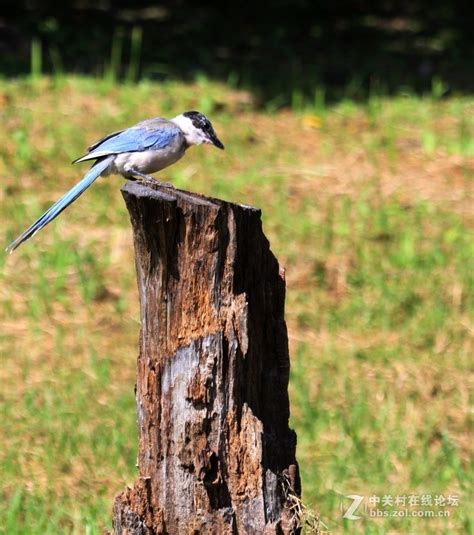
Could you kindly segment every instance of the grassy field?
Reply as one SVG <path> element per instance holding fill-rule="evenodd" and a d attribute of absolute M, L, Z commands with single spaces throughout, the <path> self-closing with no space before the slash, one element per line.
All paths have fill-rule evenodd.
<path fill-rule="evenodd" d="M 0 82 L 0 186 L 2 242 L 6 245 L 81 177 L 87 167 L 69 165 L 94 139 L 154 115 L 172 116 L 186 109 L 198 109 L 210 116 L 227 149 L 224 153 L 208 147 L 196 148 L 161 176 L 178 186 L 262 208 L 266 235 L 287 274 L 287 315 L 292 363 L 290 391 L 305 505 L 320 515 L 323 530 L 339 533 L 467 533 L 471 531 L 469 492 L 469 371 L 474 348 L 472 323 L 474 99 L 465 97 L 442 98 L 444 86 L 435 80 L 432 93 L 423 98 L 405 94 L 389 98 L 374 95 L 361 105 L 347 99 L 329 106 L 319 90 L 312 103 L 303 103 L 296 92 L 292 109 L 256 108 L 250 95 L 201 79 L 192 86 L 175 83 L 121 86 L 90 78 L 42 79 Z M 1 348 L 0 431 L 0 534 L 99 534 L 110 522 L 113 495 L 135 480 L 136 433 L 133 389 L 139 320 L 130 226 L 119 188 L 123 180 L 113 177 L 99 181 L 56 221 L 11 256 L 0 253 Z M 349 505 L 348 494 L 379 497 L 408 495 L 457 496 L 460 504 L 406 508 L 449 512 L 449 517 L 373 518 L 360 507 L 361 520 L 342 520 L 340 505 Z M 385 511 L 405 509 L 386 506 Z"/>

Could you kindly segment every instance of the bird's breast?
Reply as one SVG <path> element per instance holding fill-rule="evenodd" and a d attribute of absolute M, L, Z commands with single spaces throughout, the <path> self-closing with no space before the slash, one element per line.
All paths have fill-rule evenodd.
<path fill-rule="evenodd" d="M 164 149 L 142 151 L 140 152 L 133 152 L 118 154 L 115 159 L 114 163 L 116 168 L 119 173 L 126 174 L 127 169 L 133 168 L 145 174 L 154 173 L 171 165 L 181 158 L 184 153 L 184 147 L 172 147 Z"/>

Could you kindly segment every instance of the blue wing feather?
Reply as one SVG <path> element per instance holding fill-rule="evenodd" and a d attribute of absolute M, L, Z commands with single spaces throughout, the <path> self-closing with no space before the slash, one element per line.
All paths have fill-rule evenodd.
<path fill-rule="evenodd" d="M 117 153 L 137 151 L 141 151 L 152 148 L 163 148 L 168 145 L 171 140 L 176 136 L 176 132 L 170 129 L 164 130 L 147 131 L 140 129 L 129 129 L 114 137 L 107 140 L 91 152 L 90 155 L 97 151 L 103 152 L 106 151 L 110 153 Z"/>
<path fill-rule="evenodd" d="M 147 150 L 157 150 L 162 149 L 169 145 L 176 136 L 182 135 L 181 129 L 166 120 L 153 119 L 139 124 L 123 131 L 118 132 L 107 137 L 91 146 L 90 151 L 85 155 L 75 161 L 76 162 L 98 158 L 103 156 L 128 152 L 139 152 Z"/>

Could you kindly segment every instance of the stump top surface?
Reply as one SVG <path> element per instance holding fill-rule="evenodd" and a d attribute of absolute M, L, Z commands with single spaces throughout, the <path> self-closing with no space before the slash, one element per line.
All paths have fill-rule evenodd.
<path fill-rule="evenodd" d="M 135 182 L 128 182 L 122 186 L 121 191 L 127 194 L 132 195 L 138 198 L 147 198 L 169 202 L 181 200 L 191 204 L 203 206 L 213 206 L 217 208 L 226 205 L 230 205 L 241 209 L 261 213 L 260 209 L 249 205 L 235 203 L 211 197 L 205 195 L 176 188 L 171 188 L 158 184 L 154 187 L 137 181 Z"/>

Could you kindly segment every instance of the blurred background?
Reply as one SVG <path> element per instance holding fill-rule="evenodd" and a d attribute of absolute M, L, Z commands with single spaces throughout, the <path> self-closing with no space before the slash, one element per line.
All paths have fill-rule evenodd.
<path fill-rule="evenodd" d="M 83 175 L 87 166 L 69 165 L 95 139 L 151 116 L 170 117 L 194 108 L 208 115 L 226 147 L 225 153 L 200 146 L 161 175 L 176 186 L 260 207 L 267 236 L 287 275 L 287 316 L 292 364 L 290 386 L 292 427 L 296 430 L 308 534 L 319 516 L 323 533 L 471 533 L 468 466 L 472 452 L 468 410 L 473 334 L 472 314 L 474 121 L 473 20 L 467 1 L 323 2 L 277 0 L 270 5 L 180 1 L 148 2 L 74 1 L 3 1 L 0 16 L 0 218 L 5 246 Z M 110 525 L 112 497 L 135 479 L 136 437 L 134 386 L 139 316 L 130 226 L 120 191 L 121 178 L 102 179 L 46 229 L 9 257 L 0 252 L 1 349 L 0 386 L 0 534 L 97 534 Z M 347 495 L 378 496 L 387 516 L 375 518 L 360 509 L 360 520 L 343 520 L 340 506 L 349 507 Z M 431 517 L 389 516 L 401 507 L 382 504 L 383 496 L 431 496 L 408 511 L 434 511 Z"/>

